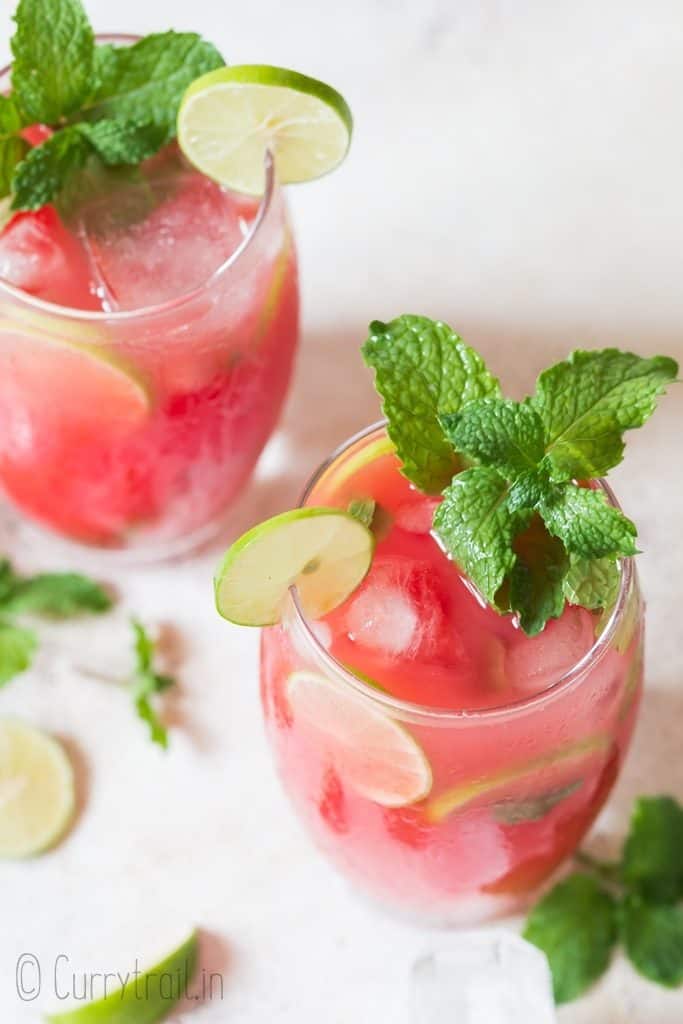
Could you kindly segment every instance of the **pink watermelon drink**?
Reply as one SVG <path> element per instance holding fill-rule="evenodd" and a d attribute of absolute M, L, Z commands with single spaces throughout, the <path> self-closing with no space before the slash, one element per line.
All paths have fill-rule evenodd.
<path fill-rule="evenodd" d="M 298 290 L 295 248 L 279 181 L 300 180 L 327 171 L 342 159 L 350 137 L 350 115 L 343 99 L 325 84 L 278 68 L 226 66 L 217 49 L 194 33 L 157 33 L 144 38 L 94 37 L 79 0 L 39 0 L 38 6 L 19 3 L 12 46 L 16 61 L 0 80 L 2 229 L 0 233 L 0 490 L 24 514 L 68 538 L 96 546 L 138 549 L 151 558 L 193 547 L 222 524 L 227 506 L 240 493 L 277 421 L 289 385 L 298 336 Z M 297 140 L 281 138 L 295 122 Z"/>
<path fill-rule="evenodd" d="M 582 838 L 607 798 L 617 776 L 633 730 L 641 690 L 643 623 L 636 574 L 630 559 L 622 564 L 619 599 L 610 617 L 571 605 L 539 635 L 528 638 L 512 621 L 484 605 L 430 532 L 435 500 L 420 493 L 406 480 L 382 426 L 348 443 L 316 477 L 306 492 L 305 504 L 347 508 L 354 499 L 372 497 L 384 513 L 372 565 L 361 586 L 341 605 L 318 620 L 310 620 L 292 597 L 280 624 L 262 633 L 262 697 L 268 732 L 285 789 L 313 838 L 344 873 L 372 895 L 396 907 L 443 921 L 475 919 L 510 909 L 553 872 Z M 417 742 L 413 750 L 376 736 L 374 749 L 366 740 L 373 717 L 382 716 Z"/>
<path fill-rule="evenodd" d="M 679 370 L 673 359 L 646 358 L 613 349 L 577 352 L 539 375 L 534 393 L 522 402 L 509 401 L 481 357 L 439 320 L 404 315 L 387 324 L 374 322 L 362 353 L 374 371 L 387 421 L 353 438 L 317 471 L 299 507 L 255 526 L 229 548 L 215 578 L 217 609 L 230 622 L 262 626 L 261 693 L 267 729 L 285 789 L 311 836 L 343 873 L 367 893 L 395 908 L 438 922 L 466 922 L 514 909 L 575 849 L 609 795 L 629 745 L 640 701 L 643 670 L 643 611 L 634 564 L 636 527 L 621 511 L 602 476 L 623 457 L 623 433 L 644 423 Z"/>

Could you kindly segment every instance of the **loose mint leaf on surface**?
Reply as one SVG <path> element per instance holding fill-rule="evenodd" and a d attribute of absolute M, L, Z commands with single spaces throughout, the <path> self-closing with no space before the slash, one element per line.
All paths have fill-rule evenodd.
<path fill-rule="evenodd" d="M 16 626 L 8 622 L 0 620 L 0 687 L 27 669 L 30 665 L 37 646 L 37 639 L 35 634 L 32 630 Z"/>
<path fill-rule="evenodd" d="M 383 410 L 388 420 L 388 431 L 403 464 L 403 473 L 425 493 L 438 495 L 448 484 L 461 465 L 439 422 L 439 416 L 459 412 L 467 403 L 490 395 L 496 397 L 500 394 L 498 382 L 489 372 L 480 356 L 470 348 L 444 323 L 419 316 L 404 315 L 386 324 L 375 320 L 370 326 L 370 334 L 363 348 L 364 362 L 375 370 L 377 389 L 383 399 Z"/>
<path fill-rule="evenodd" d="M 605 972 L 618 935 L 616 902 L 595 879 L 587 875 L 576 873 L 557 885 L 538 903 L 529 916 L 523 934 L 526 939 L 540 948 L 548 958 L 552 974 L 555 999 L 558 1004 L 570 1001 L 581 994 Z"/>
<path fill-rule="evenodd" d="M 131 694 L 138 717 L 148 725 L 151 740 L 165 749 L 168 747 L 168 734 L 152 703 L 151 698 L 175 685 L 175 679 L 170 676 L 157 673 L 153 666 L 155 650 L 154 642 L 142 624 L 136 620 L 132 620 L 134 635 L 134 648 L 136 660 L 136 666 L 131 682 Z"/>
<path fill-rule="evenodd" d="M 16 169 L 12 183 L 13 198 L 12 208 L 16 210 L 28 210 L 37 209 L 54 199 L 74 173 L 84 166 L 91 152 L 90 144 L 80 132 L 78 126 L 71 126 L 63 129 L 41 144 L 31 149 Z"/>
<path fill-rule="evenodd" d="M 631 819 L 629 834 L 624 846 L 622 862 L 622 877 L 626 883 L 648 900 L 673 903 L 683 898 L 683 809 L 672 797 L 661 796 L 657 797 L 641 797 L 636 801 Z"/>
<path fill-rule="evenodd" d="M 528 529 L 517 536 L 512 544 L 517 559 L 510 574 L 509 599 L 510 608 L 518 613 L 522 628 L 527 635 L 533 636 L 542 631 L 548 621 L 561 615 L 565 605 L 564 582 L 569 566 L 569 560 L 562 541 L 550 535 L 539 517 L 535 517 Z"/>
<path fill-rule="evenodd" d="M 468 403 L 460 413 L 441 415 L 440 420 L 444 431 L 456 450 L 481 464 L 496 467 L 509 481 L 523 472 L 533 471 L 544 456 L 544 431 L 541 419 L 531 406 L 497 398 L 485 398 Z"/>
<path fill-rule="evenodd" d="M 17 28 L 10 44 L 14 58 L 12 69 L 12 90 L 26 123 L 57 124 L 61 118 L 76 111 L 88 97 L 92 81 L 94 42 L 93 32 L 80 0 L 20 0 L 14 18 Z"/>
<path fill-rule="evenodd" d="M 529 522 L 530 514 L 523 511 L 511 512 L 507 504 L 508 484 L 497 470 L 487 467 L 472 467 L 457 475 L 444 493 L 444 499 L 434 515 L 434 527 L 445 548 L 472 581 L 489 603 L 494 604 L 497 591 L 513 567 L 515 560 L 512 543 L 515 536 Z"/>
<path fill-rule="evenodd" d="M 56 618 L 68 618 L 84 613 L 101 613 L 109 610 L 112 604 L 111 598 L 99 584 L 79 574 L 71 573 L 45 573 L 21 580 L 15 578 L 15 585 L 3 596 L 0 582 L 0 609 L 3 613 L 44 615 Z"/>
<path fill-rule="evenodd" d="M 84 122 L 78 126 L 81 133 L 91 145 L 106 165 L 137 164 L 156 153 L 166 139 L 166 126 L 152 123 L 140 124 L 135 122 L 110 119 L 104 119 L 93 123 Z"/>
<path fill-rule="evenodd" d="M 15 103 L 11 97 L 0 95 L 0 198 L 9 195 L 11 188 L 11 183 L 16 165 L 22 160 L 28 149 L 28 145 L 18 134 L 22 127 L 23 122 Z"/>
<path fill-rule="evenodd" d="M 15 589 L 20 582 L 20 577 L 16 575 L 9 560 L 7 559 L 0 559 L 0 606 L 2 606 Z"/>
<path fill-rule="evenodd" d="M 571 555 L 569 569 L 564 581 L 564 593 L 568 602 L 591 610 L 612 608 L 617 598 L 621 580 L 621 575 L 618 562 L 613 558 L 608 557 L 588 559 L 575 555 Z"/>
<path fill-rule="evenodd" d="M 604 474 L 622 460 L 624 447 L 623 431 L 642 426 L 654 411 L 657 399 L 677 376 L 679 367 L 673 359 L 660 356 L 647 359 L 611 348 L 597 351 L 576 351 L 566 360 L 546 370 L 539 376 L 535 395 L 529 400 L 544 423 L 547 459 L 553 480 L 590 479 Z"/>
<path fill-rule="evenodd" d="M 604 492 L 595 489 L 579 487 L 571 483 L 553 485 L 540 500 L 538 508 L 549 531 L 555 536 L 562 540 L 568 552 L 586 558 L 600 558 L 605 556 L 632 555 L 637 553 L 634 541 L 637 533 L 636 528 L 619 510 L 608 504 Z"/>
<path fill-rule="evenodd" d="M 165 142 L 175 136 L 175 123 L 181 98 L 192 81 L 204 73 L 224 65 L 224 60 L 216 48 L 195 33 L 167 32 L 149 35 L 130 46 L 116 47 L 106 46 L 97 48 L 94 63 L 97 82 L 95 93 L 84 111 L 84 116 L 95 121 L 104 118 L 141 123 L 153 123 L 165 128 Z"/>
<path fill-rule="evenodd" d="M 348 513 L 357 519 L 369 529 L 371 526 L 375 515 L 376 507 L 376 502 L 370 498 L 355 499 L 350 502 L 348 506 Z"/>
<path fill-rule="evenodd" d="M 630 896 L 626 898 L 621 909 L 621 936 L 627 955 L 639 973 L 653 982 L 672 988 L 683 984 L 683 909 L 679 906 L 650 904 L 637 897 Z"/>

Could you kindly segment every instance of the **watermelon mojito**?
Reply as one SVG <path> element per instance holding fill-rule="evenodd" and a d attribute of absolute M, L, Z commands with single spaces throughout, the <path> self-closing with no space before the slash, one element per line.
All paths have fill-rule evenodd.
<path fill-rule="evenodd" d="M 58 0 L 58 8 L 19 4 L 13 48 L 16 63 L 0 78 L 0 105 L 4 223 L 0 236 L 0 489 L 18 510 L 67 538 L 99 547 L 131 548 L 148 559 L 193 548 L 222 524 L 227 506 L 240 493 L 278 419 L 288 389 L 298 337 L 297 260 L 280 181 L 304 180 L 330 169 L 342 158 L 351 133 L 349 110 L 335 91 L 298 73 L 256 66 L 227 68 L 216 48 L 193 33 L 164 32 L 145 37 L 94 37 L 79 0 Z M 69 28 L 70 47 L 48 28 L 52 19 Z M 287 134 L 300 106 L 295 141 Z"/>
<path fill-rule="evenodd" d="M 618 600 L 610 617 L 570 604 L 542 633 L 530 638 L 511 620 L 485 605 L 430 531 L 437 500 L 419 493 L 400 472 L 400 464 L 382 425 L 351 441 L 320 471 L 305 493 L 304 504 L 347 509 L 353 501 L 372 499 L 383 511 L 371 568 L 360 587 L 330 614 L 311 620 L 292 594 L 280 624 L 262 633 L 262 698 L 268 733 L 285 789 L 317 843 L 347 875 L 374 896 L 394 906 L 441 921 L 467 921 L 509 909 L 550 874 L 581 839 L 605 801 L 619 772 L 633 729 L 641 691 L 643 623 L 636 573 L 631 560 L 623 562 Z"/>
<path fill-rule="evenodd" d="M 261 694 L 267 729 L 285 790 L 317 844 L 358 887 L 389 906 L 436 922 L 455 923 L 481 919 L 516 908 L 575 849 L 610 793 L 628 748 L 640 702 L 643 671 L 643 610 L 634 563 L 636 527 L 621 511 L 603 476 L 623 457 L 625 431 L 643 425 L 679 371 L 674 360 L 613 350 L 577 351 L 539 376 L 534 393 L 522 402 L 508 400 L 482 358 L 443 322 L 406 314 L 389 323 L 373 322 L 362 353 L 375 374 L 386 422 L 366 430 L 335 452 L 310 481 L 300 507 L 255 526 L 228 549 L 214 580 L 218 612 L 234 623 L 265 626 L 261 642 Z"/>

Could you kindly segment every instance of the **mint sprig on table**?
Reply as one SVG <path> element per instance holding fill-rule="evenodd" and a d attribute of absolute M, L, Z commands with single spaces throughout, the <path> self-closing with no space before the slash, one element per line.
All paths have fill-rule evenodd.
<path fill-rule="evenodd" d="M 38 635 L 34 629 L 16 621 L 16 616 L 26 615 L 57 619 L 65 619 L 89 613 L 103 613 L 111 607 L 111 598 L 99 584 L 81 575 L 73 573 L 46 573 L 25 577 L 17 574 L 8 559 L 1 559 L 0 564 L 0 687 L 29 668 L 38 645 Z"/>
<path fill-rule="evenodd" d="M 614 349 L 579 351 L 539 375 L 535 393 L 520 403 L 504 398 L 498 382 L 479 355 L 444 323 L 406 314 L 388 323 L 373 322 L 362 354 L 375 373 L 390 436 L 403 464 L 403 472 L 423 493 L 444 495 L 434 517 L 434 529 L 443 545 L 491 606 L 502 612 L 515 612 L 528 635 L 539 633 L 550 619 L 561 615 L 566 599 L 593 609 L 608 608 L 615 598 L 619 580 L 618 558 L 636 554 L 636 526 L 607 501 L 603 491 L 579 484 L 605 474 L 622 460 L 624 449 L 623 432 L 642 426 L 655 409 L 657 399 L 678 374 L 676 361 L 662 355 L 647 359 Z"/>
<path fill-rule="evenodd" d="M 647 979 L 667 987 L 683 985 L 683 809 L 672 797 L 642 797 L 636 801 L 628 834 L 618 863 L 603 863 L 585 854 L 576 855 L 586 870 L 571 875 L 552 889 L 533 909 L 523 935 L 547 954 L 552 972 L 556 1003 L 563 1003 L 575 999 L 603 974 L 619 941 L 637 971 Z"/>
<path fill-rule="evenodd" d="M 147 724 L 151 740 L 166 750 L 168 746 L 168 734 L 155 709 L 151 699 L 154 695 L 162 693 L 174 685 L 176 681 L 174 677 L 158 673 L 154 668 L 155 644 L 148 632 L 138 620 L 132 619 L 132 625 L 134 636 L 135 667 L 130 683 L 130 691 L 138 717 Z"/>
<path fill-rule="evenodd" d="M 13 58 L 10 97 L 0 97 L 0 197 L 12 194 L 12 210 L 31 210 L 55 200 L 79 171 L 94 163 L 109 167 L 136 166 L 173 138 L 178 107 L 186 87 L 199 76 L 225 64 L 217 48 L 194 33 L 163 32 L 150 35 L 129 46 L 96 45 L 93 32 L 80 0 L 20 0 L 14 17 L 17 28 L 11 43 Z M 47 125 L 55 133 L 41 144 L 30 149 L 21 136 L 22 128 L 36 124 Z"/>

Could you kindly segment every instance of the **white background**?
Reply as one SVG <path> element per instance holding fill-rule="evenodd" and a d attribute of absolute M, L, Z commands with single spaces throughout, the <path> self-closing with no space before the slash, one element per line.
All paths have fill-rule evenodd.
<path fill-rule="evenodd" d="M 259 518 L 291 505 L 307 474 L 328 450 L 377 415 L 377 404 L 358 353 L 368 320 L 410 311 L 444 318 L 481 351 L 514 394 L 523 394 L 539 369 L 575 347 L 613 344 L 683 357 L 683 9 L 678 2 L 483 0 L 336 3 L 268 0 L 243 4 L 90 0 L 89 9 L 97 29 L 142 32 L 170 27 L 200 30 L 221 47 L 228 61 L 281 63 L 327 79 L 347 95 L 357 122 L 351 157 L 338 174 L 290 192 L 301 255 L 304 309 L 302 354 L 286 414 L 253 486 L 236 509 L 231 536 Z M 257 637 L 218 621 L 212 609 L 210 579 L 218 549 L 175 568 L 105 573 L 121 590 L 124 607 L 175 624 L 183 649 L 181 694 L 171 699 L 172 750 L 165 756 L 150 746 L 119 692 L 44 662 L 0 693 L 0 713 L 18 712 L 65 737 L 78 763 L 82 809 L 76 830 L 58 851 L 32 864 L 0 866 L 0 1020 L 31 1023 L 54 1004 L 49 976 L 55 955 L 64 952 L 77 972 L 113 970 L 167 948 L 194 921 L 203 928 L 203 967 L 225 974 L 225 998 L 174 1017 L 190 1024 L 320 1024 L 408 1024 L 409 965 L 432 936 L 389 918 L 358 901 L 309 846 L 279 792 L 261 730 L 257 692 Z M 636 743 L 617 791 L 594 833 L 594 848 L 613 852 L 637 792 L 683 792 L 680 751 L 683 714 L 680 581 L 683 577 L 681 451 L 683 392 L 675 388 L 650 426 L 629 440 L 627 463 L 613 475 L 623 504 L 641 527 L 640 567 L 649 602 L 648 689 Z M 561 1023 L 681 1022 L 683 995 L 649 987 L 619 960 L 592 996 L 560 1012 Z M 61 631 L 61 641 L 91 660 L 107 661 L 124 642 L 123 624 Z M 26 950 L 40 956 L 45 990 L 35 1004 L 21 1004 L 14 991 L 14 962 Z M 55 555 L 26 550 L 20 533 L 9 540 L 20 565 L 55 568 Z M 10 1 L 1 0 L 0 49 L 8 55 Z"/>

